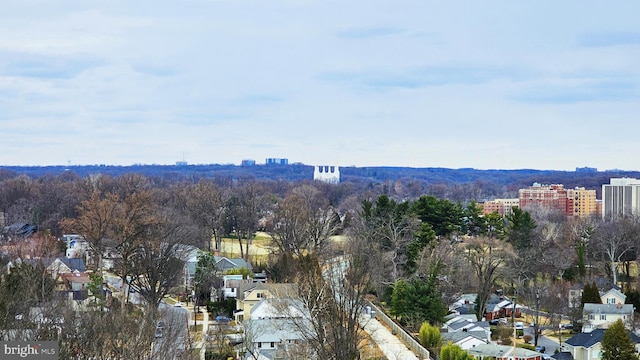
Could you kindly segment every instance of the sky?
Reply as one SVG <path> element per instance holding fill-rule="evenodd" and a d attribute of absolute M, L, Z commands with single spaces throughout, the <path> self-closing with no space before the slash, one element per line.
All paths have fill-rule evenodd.
<path fill-rule="evenodd" d="M 311 165 L 441 167 L 449 168 L 570 170 L 586 166 L 600 169 L 640 170 L 640 65 L 640 2 L 567 1 L 293 0 L 95 0 L 4 0 L 0 17 L 0 165 L 172 164 L 183 160 L 191 164 L 239 164 L 244 159 L 253 159 L 259 164 L 272 157 Z"/>

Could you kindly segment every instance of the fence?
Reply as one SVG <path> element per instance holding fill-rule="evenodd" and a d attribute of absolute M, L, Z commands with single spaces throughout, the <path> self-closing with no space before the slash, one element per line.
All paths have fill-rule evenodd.
<path fill-rule="evenodd" d="M 414 338 L 401 327 L 397 324 L 382 311 L 370 302 L 367 301 L 367 305 L 370 306 L 372 311 L 375 311 L 375 315 L 378 320 L 384 323 L 392 329 L 392 333 L 403 340 L 407 344 L 408 348 L 412 350 L 419 358 L 425 360 L 432 359 L 430 356 L 429 351 L 425 348 Z"/>

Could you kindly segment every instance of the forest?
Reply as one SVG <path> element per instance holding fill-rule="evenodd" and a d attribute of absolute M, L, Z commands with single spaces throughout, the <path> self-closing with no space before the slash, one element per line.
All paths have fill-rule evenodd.
<path fill-rule="evenodd" d="M 356 321 L 367 298 L 381 306 L 409 331 L 416 334 L 425 323 L 439 326 L 447 312 L 447 304 L 463 293 L 478 293 L 476 312 L 482 317 L 484 306 L 492 294 L 499 293 L 518 298 L 522 303 L 532 304 L 539 295 L 541 309 L 554 313 L 549 319 L 557 327 L 561 314 L 579 322 L 580 315 L 569 301 L 569 288 L 602 279 L 621 286 L 631 302 L 640 300 L 637 291 L 637 250 L 640 245 L 640 220 L 632 215 L 609 221 L 594 218 L 570 219 L 544 209 L 515 209 L 505 219 L 497 214 L 483 215 L 477 201 L 490 196 L 506 196 L 516 186 L 474 180 L 469 183 L 424 183 L 413 180 L 347 181 L 335 185 L 307 180 L 264 179 L 226 176 L 149 176 L 132 172 L 116 175 L 94 173 L 82 176 L 72 171 L 34 176 L 3 169 L 0 173 L 0 220 L 3 225 L 0 288 L 0 331 L 6 337 L 59 341 L 63 358 L 84 359 L 145 359 L 155 356 L 150 346 L 165 296 L 175 293 L 184 262 L 179 253 L 188 244 L 209 253 L 219 252 L 223 241 L 231 240 L 239 245 L 240 257 L 253 262 L 255 271 L 265 271 L 271 281 L 297 284 L 302 301 L 311 315 L 309 345 L 320 359 L 362 358 L 362 330 Z M 80 234 L 87 240 L 96 259 L 86 265 L 92 271 L 95 300 L 93 310 L 76 311 L 54 296 L 56 284 L 44 274 L 43 264 L 24 261 L 16 267 L 17 259 L 36 259 L 58 256 L 65 247 L 58 239 L 64 234 Z M 99 289 L 103 281 L 103 255 L 109 252 L 117 253 L 114 275 L 140 289 L 144 307 L 128 303 L 125 296 L 108 302 Z M 255 261 L 248 252 L 257 232 L 268 233 L 272 241 L 268 258 Z M 55 320 L 46 324 L 24 321 L 24 316 L 34 308 L 47 312 L 46 318 Z M 327 268 L 341 265 L 339 283 L 326 278 Z M 214 282 L 203 265 L 199 275 L 201 283 Z M 35 232 L 21 232 L 28 223 Z M 12 272 L 7 272 L 9 262 L 15 266 Z M 194 356 L 187 351 L 182 358 Z"/>

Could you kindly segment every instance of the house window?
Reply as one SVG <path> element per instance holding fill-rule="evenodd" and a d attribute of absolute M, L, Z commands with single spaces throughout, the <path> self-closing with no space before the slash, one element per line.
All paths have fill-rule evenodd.
<path fill-rule="evenodd" d="M 231 288 L 231 293 L 235 293 L 235 288 Z"/>
<path fill-rule="evenodd" d="M 256 296 L 258 298 L 263 298 L 263 296 L 264 298 L 263 293 L 257 293 Z"/>
<path fill-rule="evenodd" d="M 262 343 L 260 342 L 258 342 L 257 345 L 258 348 L 262 348 Z"/>
<path fill-rule="evenodd" d="M 601 314 L 600 316 L 600 320 L 605 321 L 606 321 L 606 316 L 605 314 Z"/>
<path fill-rule="evenodd" d="M 273 342 L 271 342 L 270 345 L 271 348 L 275 348 L 275 343 Z"/>
<path fill-rule="evenodd" d="M 591 314 L 590 314 L 588 318 L 590 320 L 595 320 L 595 315 Z"/>
<path fill-rule="evenodd" d="M 608 298 L 607 300 L 607 304 L 616 304 L 616 299 L 614 298 Z"/>

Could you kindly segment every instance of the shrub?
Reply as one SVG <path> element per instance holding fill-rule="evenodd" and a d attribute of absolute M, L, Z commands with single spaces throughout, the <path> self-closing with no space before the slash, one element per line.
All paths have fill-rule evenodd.
<path fill-rule="evenodd" d="M 524 339 L 525 343 L 529 344 L 530 342 L 533 338 L 532 336 L 527 334 L 523 336 L 523 341 Z"/>

